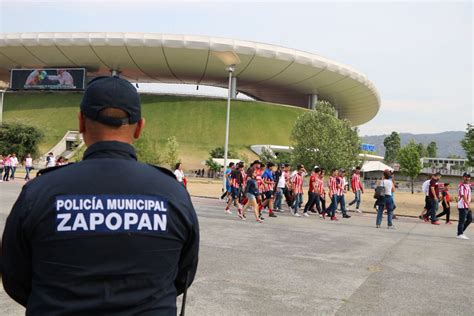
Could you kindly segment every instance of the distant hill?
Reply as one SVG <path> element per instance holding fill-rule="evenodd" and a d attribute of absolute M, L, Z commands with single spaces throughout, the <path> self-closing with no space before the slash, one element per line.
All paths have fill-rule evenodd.
<path fill-rule="evenodd" d="M 414 139 L 416 143 L 422 143 L 426 146 L 432 141 L 436 141 L 438 149 L 437 157 L 445 158 L 451 155 L 457 155 L 465 159 L 465 153 L 460 144 L 461 139 L 465 136 L 465 132 L 461 131 L 449 131 L 445 132 L 432 134 L 422 134 L 400 133 L 401 143 L 402 147 L 412 139 Z M 376 150 L 377 154 L 383 156 L 385 152 L 385 148 L 382 141 L 389 135 L 377 135 L 375 136 L 365 136 L 361 137 L 364 143 L 372 144 L 376 146 Z"/>

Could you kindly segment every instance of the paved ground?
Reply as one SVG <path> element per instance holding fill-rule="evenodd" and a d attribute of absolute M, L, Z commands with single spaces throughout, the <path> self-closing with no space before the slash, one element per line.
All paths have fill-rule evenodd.
<path fill-rule="evenodd" d="M 251 221 L 243 222 L 232 216 L 223 213 L 221 201 L 195 197 L 194 202 L 199 215 L 202 237 L 199 270 L 195 281 L 188 293 L 187 315 L 447 315 L 474 315 L 474 303 L 472 296 L 474 285 L 472 274 L 474 258 L 474 238 L 467 241 L 455 239 L 456 225 L 431 226 L 412 219 L 402 219 L 395 221 L 397 230 L 376 229 L 374 215 L 355 215 L 350 219 L 337 222 L 324 221 L 318 217 L 296 218 L 284 213 L 276 219 L 269 218 L 262 225 Z M 2 183 L 0 187 L 0 230 L 3 230 L 5 219 L 20 189 L 20 184 Z M 0 315 L 21 315 L 25 311 L 8 298 L 0 288 Z M 467 234 L 474 237 L 473 226 Z"/>

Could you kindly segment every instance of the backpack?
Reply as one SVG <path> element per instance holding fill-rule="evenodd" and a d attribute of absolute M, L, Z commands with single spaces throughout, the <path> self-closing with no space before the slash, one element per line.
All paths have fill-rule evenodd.
<path fill-rule="evenodd" d="M 385 180 L 382 180 L 382 184 L 381 186 L 377 186 L 375 189 L 374 195 L 374 199 L 378 199 L 384 196 L 385 194 L 385 187 L 383 185 L 383 181 Z"/>

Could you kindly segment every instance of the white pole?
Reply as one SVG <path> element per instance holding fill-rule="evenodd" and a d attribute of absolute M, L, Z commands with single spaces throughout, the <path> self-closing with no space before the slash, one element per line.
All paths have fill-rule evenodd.
<path fill-rule="evenodd" d="M 0 125 L 2 125 L 3 121 L 3 110 L 4 96 L 5 90 L 1 90 L 3 91 L 0 91 L 1 96 L 0 101 Z"/>
<path fill-rule="evenodd" d="M 225 192 L 226 188 L 226 176 L 225 172 L 227 167 L 228 145 L 229 131 L 230 109 L 230 104 L 232 89 L 231 84 L 232 86 L 232 78 L 233 68 L 231 67 L 226 68 L 229 72 L 228 96 L 227 103 L 226 125 L 225 143 L 224 148 L 224 166 L 223 171 L 224 169 L 223 176 L 223 192 Z"/>

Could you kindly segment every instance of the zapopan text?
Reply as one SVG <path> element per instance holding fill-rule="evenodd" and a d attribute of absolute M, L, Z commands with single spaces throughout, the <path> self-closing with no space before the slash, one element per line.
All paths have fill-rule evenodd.
<path fill-rule="evenodd" d="M 67 196 L 57 196 L 55 205 L 56 213 L 56 230 L 58 233 L 67 232 L 121 232 L 125 231 L 148 232 L 167 232 L 167 218 L 168 204 L 166 199 L 158 196 L 128 195 L 69 195 Z"/>

